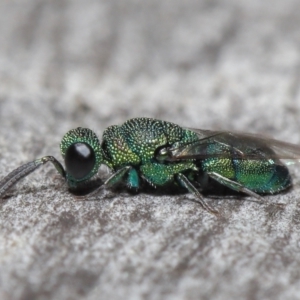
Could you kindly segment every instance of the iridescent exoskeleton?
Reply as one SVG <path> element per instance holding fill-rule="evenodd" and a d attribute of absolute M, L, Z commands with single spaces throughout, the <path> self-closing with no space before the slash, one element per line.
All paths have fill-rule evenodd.
<path fill-rule="evenodd" d="M 121 182 L 125 182 L 130 189 L 139 190 L 142 181 L 146 182 L 155 187 L 170 184 L 177 184 L 193 194 L 203 207 L 213 213 L 217 213 L 205 201 L 198 188 L 199 184 L 204 188 L 203 183 L 210 179 L 235 191 L 242 192 L 261 200 L 261 194 L 274 194 L 282 191 L 293 185 L 288 168 L 279 159 L 300 159 L 300 147 L 296 145 L 262 137 L 257 135 L 223 131 L 214 131 L 183 128 L 173 123 L 149 118 L 133 118 L 120 125 L 109 126 L 104 132 L 101 141 L 92 130 L 80 127 L 67 132 L 63 138 L 60 145 L 61 152 L 65 162 L 65 168 L 52 156 L 46 156 L 28 163 L 16 169 L 0 181 L 0 198 L 4 195 L 8 189 L 18 181 L 49 161 L 53 163 L 57 170 L 66 181 L 71 190 L 80 190 L 97 175 L 99 169 L 102 164 L 106 165 L 112 171 L 112 175 L 104 181 L 102 185 L 86 196 L 97 194 L 104 187 L 112 187 Z"/>

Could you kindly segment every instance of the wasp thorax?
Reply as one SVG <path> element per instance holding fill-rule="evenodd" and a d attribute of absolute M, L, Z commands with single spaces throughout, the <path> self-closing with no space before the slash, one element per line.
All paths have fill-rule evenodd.
<path fill-rule="evenodd" d="M 74 144 L 70 145 L 66 152 L 65 157 L 65 163 L 67 171 L 72 177 L 79 180 L 88 176 L 95 166 L 96 160 L 95 152 L 93 150 L 91 146 L 86 143 L 79 142 Z"/>

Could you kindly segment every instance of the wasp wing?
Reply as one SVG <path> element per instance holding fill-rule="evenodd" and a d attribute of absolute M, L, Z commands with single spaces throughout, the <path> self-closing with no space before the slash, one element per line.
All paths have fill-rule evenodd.
<path fill-rule="evenodd" d="M 197 134 L 199 140 L 183 144 L 178 143 L 172 146 L 168 149 L 168 156 L 167 160 L 172 161 L 186 159 L 224 158 L 245 159 L 260 159 L 263 157 L 269 159 L 281 159 L 296 160 L 300 161 L 300 146 L 290 143 L 284 142 L 257 134 L 252 134 L 230 131 L 216 131 L 196 129 L 186 128 Z"/>

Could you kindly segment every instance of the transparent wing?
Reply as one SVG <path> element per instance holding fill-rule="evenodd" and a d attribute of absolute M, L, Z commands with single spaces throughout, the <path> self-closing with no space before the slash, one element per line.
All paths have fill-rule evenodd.
<path fill-rule="evenodd" d="M 262 157 L 270 159 L 280 159 L 300 161 L 300 146 L 293 144 L 280 141 L 275 139 L 269 138 L 256 134 L 250 134 L 231 131 L 216 131 L 196 129 L 187 128 L 198 135 L 199 141 L 183 144 L 171 146 L 168 150 L 168 156 L 167 160 L 172 161 L 186 159 L 202 159 L 214 157 L 226 158 L 224 157 L 239 159 L 261 159 Z"/>

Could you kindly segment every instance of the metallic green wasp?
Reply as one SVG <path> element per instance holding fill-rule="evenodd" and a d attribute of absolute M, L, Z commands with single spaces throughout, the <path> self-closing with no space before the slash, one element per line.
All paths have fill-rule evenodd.
<path fill-rule="evenodd" d="M 175 184 L 181 186 L 194 195 L 205 210 L 216 213 L 205 201 L 198 188 L 205 189 L 205 184 L 209 179 L 225 186 L 230 189 L 247 194 L 261 201 L 261 195 L 279 193 L 292 185 L 291 177 L 287 167 L 279 159 L 300 159 L 300 147 L 296 145 L 262 137 L 257 135 L 222 131 L 214 131 L 183 128 L 173 123 L 149 118 L 135 118 L 127 121 L 121 125 L 110 126 L 104 131 L 101 142 L 92 130 L 84 128 L 73 129 L 66 133 L 61 142 L 60 147 L 65 164 L 65 168 L 52 156 L 46 156 L 23 165 L 10 173 L 0 181 L 0 199 L 9 188 L 42 165 L 50 161 L 65 180 L 72 191 L 81 191 L 92 181 L 102 164 L 107 165 L 113 174 L 103 183 L 86 196 L 95 195 L 104 187 L 112 187 L 124 181 L 130 189 L 138 190 L 141 186 L 141 181 L 146 182 L 152 186 L 165 186 L 169 184 Z"/>

